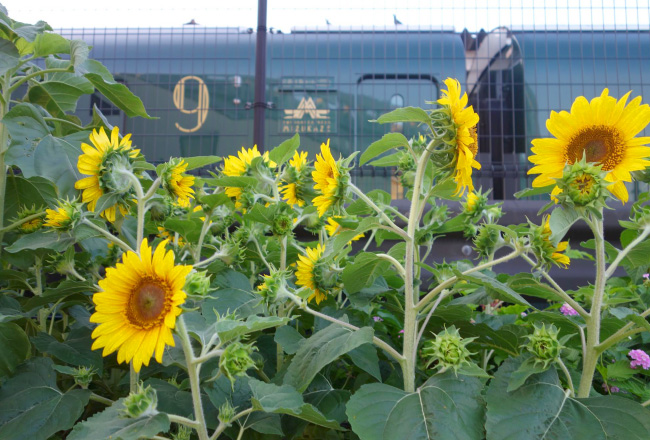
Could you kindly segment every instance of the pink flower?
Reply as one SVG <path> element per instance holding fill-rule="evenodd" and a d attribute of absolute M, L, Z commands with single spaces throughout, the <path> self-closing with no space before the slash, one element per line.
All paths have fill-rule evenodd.
<path fill-rule="evenodd" d="M 373 316 L 374 323 L 375 322 L 381 322 L 384 320 L 381 317 L 377 316 Z"/>
<path fill-rule="evenodd" d="M 603 383 L 603 389 L 607 392 L 613 393 L 617 393 L 621 391 L 620 390 L 618 387 L 614 386 L 609 386 L 605 383 Z"/>
<path fill-rule="evenodd" d="M 566 316 L 577 316 L 578 312 L 574 309 L 567 303 L 565 303 L 561 306 L 560 311 L 561 313 Z"/>
<path fill-rule="evenodd" d="M 402 338 L 401 337 L 404 332 L 404 330 L 400 330 L 399 333 L 398 338 Z"/>
<path fill-rule="evenodd" d="M 641 366 L 645 370 L 650 369 L 650 357 L 647 353 L 642 350 L 636 349 L 637 350 L 632 350 L 627 354 L 632 360 L 630 364 L 630 368 L 634 369 L 638 366 Z"/>
<path fill-rule="evenodd" d="M 643 278 L 646 280 L 650 280 L 650 273 L 647 273 L 643 275 Z"/>

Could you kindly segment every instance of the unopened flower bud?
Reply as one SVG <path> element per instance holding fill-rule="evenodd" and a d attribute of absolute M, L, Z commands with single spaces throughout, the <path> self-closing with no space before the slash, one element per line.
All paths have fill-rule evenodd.
<path fill-rule="evenodd" d="M 231 404 L 227 401 L 219 407 L 218 420 L 226 425 L 229 425 L 231 421 L 236 414 L 236 409 Z"/>
<path fill-rule="evenodd" d="M 284 236 L 288 234 L 292 231 L 293 227 L 293 220 L 289 215 L 285 214 L 279 214 L 274 217 L 272 230 L 274 235 L 279 236 Z"/>
<path fill-rule="evenodd" d="M 94 367 L 87 367 L 83 366 L 81 367 L 75 368 L 72 374 L 76 384 L 82 388 L 86 390 L 92 381 L 92 379 L 96 372 Z"/>
<path fill-rule="evenodd" d="M 172 214 L 172 204 L 170 199 L 164 199 L 160 197 L 154 197 L 148 201 L 149 211 L 151 216 L 151 220 L 157 222 L 162 222 Z"/>
<path fill-rule="evenodd" d="M 465 346 L 476 338 L 462 338 L 456 328 L 452 326 L 436 335 L 434 339 L 427 341 L 423 350 L 423 354 L 430 359 L 429 363 L 436 361 L 439 368 L 450 368 L 457 372 L 462 365 L 471 363 L 470 358 L 471 354 Z"/>
<path fill-rule="evenodd" d="M 564 348 L 558 339 L 559 330 L 553 325 L 551 325 L 547 328 L 544 323 L 540 328 L 536 326 L 532 335 L 526 335 L 529 341 L 524 347 L 535 357 L 535 362 L 543 364 L 545 368 L 559 357 L 562 348 Z"/>
<path fill-rule="evenodd" d="M 500 232 L 489 224 L 484 224 L 479 229 L 473 241 L 474 247 L 479 255 L 482 257 L 488 257 L 494 254 L 502 240 Z"/>
<path fill-rule="evenodd" d="M 177 433 L 172 433 L 171 435 L 173 440 L 191 440 L 193 429 L 188 427 L 184 425 L 179 424 Z"/>
<path fill-rule="evenodd" d="M 197 271 L 193 271 L 187 276 L 186 280 L 185 285 L 183 290 L 189 295 L 200 296 L 205 296 L 209 293 L 210 289 L 210 276 L 204 271 L 201 272 Z"/>
<path fill-rule="evenodd" d="M 37 231 L 43 227 L 43 220 L 41 216 L 39 216 L 32 219 L 22 223 L 17 229 L 21 233 L 26 234 Z M 33 205 L 30 209 L 24 206 L 18 211 L 17 216 L 17 220 L 22 220 L 39 213 L 43 210 L 38 209 Z"/>
<path fill-rule="evenodd" d="M 156 390 L 150 386 L 144 387 L 140 384 L 139 384 L 136 391 L 125 398 L 123 402 L 124 406 L 123 414 L 128 417 L 133 418 L 137 418 L 143 416 L 151 416 L 157 414 L 157 397 Z"/>
<path fill-rule="evenodd" d="M 258 349 L 252 345 L 254 344 L 244 344 L 240 342 L 234 342 L 227 346 L 220 358 L 219 367 L 221 372 L 233 383 L 235 382 L 237 376 L 245 376 L 248 369 L 255 366 L 255 362 L 251 359 L 251 354 Z"/>

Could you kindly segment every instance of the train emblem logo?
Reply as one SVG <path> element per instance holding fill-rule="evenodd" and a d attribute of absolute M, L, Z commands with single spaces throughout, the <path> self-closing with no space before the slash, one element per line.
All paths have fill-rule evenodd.
<path fill-rule="evenodd" d="M 281 132 L 314 133 L 322 133 L 331 132 L 332 129 L 329 109 L 318 109 L 312 97 L 303 97 L 300 101 L 296 109 L 284 110 L 285 115 L 283 120 L 281 120 Z"/>

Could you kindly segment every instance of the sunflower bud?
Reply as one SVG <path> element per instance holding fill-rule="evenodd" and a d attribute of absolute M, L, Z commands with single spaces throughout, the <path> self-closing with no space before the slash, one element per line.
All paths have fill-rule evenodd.
<path fill-rule="evenodd" d="M 534 253 L 538 261 L 540 266 L 549 267 L 553 264 L 564 266 L 565 269 L 570 263 L 569 257 L 562 253 L 569 246 L 567 241 L 560 242 L 556 245 L 551 240 L 552 232 L 550 226 L 550 216 L 544 219 L 542 225 L 530 224 L 529 242 Z"/>
<path fill-rule="evenodd" d="M 124 408 L 123 413 L 126 417 L 135 418 L 143 416 L 151 416 L 157 414 L 157 395 L 155 389 L 150 386 L 144 387 L 140 384 L 139 384 L 136 392 L 131 394 L 123 400 Z"/>
<path fill-rule="evenodd" d="M 456 328 L 453 326 L 436 335 L 434 339 L 427 341 L 423 350 L 424 356 L 430 359 L 428 364 L 437 361 L 437 366 L 445 369 L 450 368 L 457 372 L 464 364 L 471 364 L 470 358 L 471 354 L 465 346 L 477 338 L 462 338 Z"/>
<path fill-rule="evenodd" d="M 194 296 L 206 296 L 210 289 L 210 276 L 204 271 L 201 272 L 197 271 L 192 271 L 186 278 L 184 289 L 187 295 Z"/>
<path fill-rule="evenodd" d="M 154 197 L 148 201 L 149 211 L 151 216 L 151 220 L 155 222 L 162 222 L 166 219 L 172 214 L 173 208 L 170 199 L 164 198 L 158 196 Z"/>
<path fill-rule="evenodd" d="M 236 414 L 236 409 L 231 405 L 229 401 L 227 401 L 219 407 L 218 420 L 226 425 L 229 425 L 231 421 Z"/>
<path fill-rule="evenodd" d="M 58 231 L 67 231 L 72 229 L 77 225 L 81 218 L 81 203 L 71 202 L 67 200 L 58 200 L 58 208 L 55 210 L 49 209 L 45 210 L 47 214 L 44 226 L 49 227 Z"/>
<path fill-rule="evenodd" d="M 43 228 L 43 221 L 41 216 L 36 217 L 23 223 L 17 228 L 20 233 L 27 234 Z M 25 205 L 18 211 L 17 216 L 17 220 L 22 220 L 26 218 L 42 212 L 42 210 L 35 207 L 33 204 L 32 207 L 28 209 Z"/>
<path fill-rule="evenodd" d="M 489 224 L 484 224 L 479 228 L 478 232 L 473 241 L 475 250 L 476 250 L 480 257 L 488 257 L 493 254 L 497 250 L 502 239 L 500 232 Z"/>
<path fill-rule="evenodd" d="M 551 325 L 547 328 L 544 323 L 540 328 L 536 326 L 532 335 L 527 335 L 529 342 L 522 347 L 526 348 L 535 358 L 535 362 L 543 364 L 545 368 L 559 357 L 562 348 L 564 348 L 558 339 L 559 330 L 553 325 Z"/>
<path fill-rule="evenodd" d="M 552 194 L 552 199 L 557 203 L 580 208 L 587 207 L 600 208 L 605 206 L 605 201 L 609 194 L 606 188 L 609 184 L 604 179 L 606 172 L 602 171 L 602 165 L 594 165 L 586 162 L 584 156 L 583 159 L 571 165 L 566 165 L 562 177 L 556 180 L 557 187 Z"/>
<path fill-rule="evenodd" d="M 53 253 L 50 257 L 49 263 L 55 272 L 64 275 L 72 275 L 76 274 L 74 255 L 75 255 L 75 251 L 74 247 L 70 247 L 65 253 Z"/>
<path fill-rule="evenodd" d="M 84 389 L 87 389 L 89 385 L 92 381 L 93 376 L 96 374 L 94 367 L 87 367 L 84 366 L 73 369 L 72 375 L 77 385 Z"/>
<path fill-rule="evenodd" d="M 244 249 L 242 246 L 240 241 L 233 238 L 227 240 L 223 243 L 219 253 L 219 259 L 224 263 L 229 266 L 235 265 L 241 263 L 244 259 Z"/>
<path fill-rule="evenodd" d="M 223 374 L 234 384 L 237 376 L 245 376 L 248 369 L 255 366 L 255 362 L 251 359 L 251 354 L 258 349 L 252 345 L 254 344 L 244 344 L 240 342 L 233 342 L 226 348 L 220 358 L 219 367 L 222 374 Z"/>
<path fill-rule="evenodd" d="M 184 425 L 179 424 L 177 433 L 172 433 L 171 435 L 173 440 L 191 440 L 193 429 L 188 427 Z"/>
<path fill-rule="evenodd" d="M 162 182 L 162 187 L 170 198 L 176 201 L 177 204 L 182 207 L 190 207 L 190 199 L 194 199 L 194 191 L 192 188 L 196 177 L 185 174 L 189 164 L 182 159 L 177 158 L 173 158 L 167 163 L 159 166 L 157 170 Z"/>
<path fill-rule="evenodd" d="M 100 177 L 100 182 L 103 188 L 108 192 L 121 195 L 125 195 L 132 192 L 133 180 L 135 177 L 133 169 L 132 160 L 127 153 L 122 153 L 114 152 L 106 161 L 104 165 L 106 169 Z"/>
<path fill-rule="evenodd" d="M 269 275 L 262 275 L 263 283 L 257 286 L 257 294 L 259 294 L 267 305 L 271 305 L 279 300 L 282 301 L 289 297 L 290 293 L 287 288 L 286 280 L 289 275 L 287 271 L 281 271 L 274 271 Z"/>
<path fill-rule="evenodd" d="M 277 214 L 273 220 L 273 225 L 272 230 L 274 235 L 279 236 L 286 236 L 292 231 L 293 227 L 293 221 L 292 217 L 286 214 Z"/>
<path fill-rule="evenodd" d="M 476 192 L 472 191 L 467 193 L 466 200 L 462 205 L 463 209 L 463 213 L 471 217 L 480 217 L 480 216 L 487 205 L 488 198 L 487 197 L 487 193 L 481 193 L 481 191 Z"/>

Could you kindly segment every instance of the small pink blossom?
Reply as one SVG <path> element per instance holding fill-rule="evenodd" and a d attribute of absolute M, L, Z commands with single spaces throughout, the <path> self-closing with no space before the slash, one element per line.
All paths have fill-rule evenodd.
<path fill-rule="evenodd" d="M 381 317 L 377 316 L 373 316 L 374 323 L 375 322 L 381 322 L 384 320 Z"/>
<path fill-rule="evenodd" d="M 605 383 L 603 383 L 603 388 L 606 392 L 615 393 L 619 393 L 621 389 L 615 386 L 609 386 Z"/>
<path fill-rule="evenodd" d="M 561 306 L 560 311 L 561 313 L 566 316 L 577 316 L 578 312 L 574 309 L 567 303 L 565 303 Z"/>
<path fill-rule="evenodd" d="M 635 350 L 631 350 L 628 355 L 632 360 L 630 364 L 630 368 L 634 369 L 638 366 L 641 366 L 645 370 L 650 369 L 650 356 L 646 352 L 642 350 L 637 349 Z"/>
<path fill-rule="evenodd" d="M 650 280 L 650 273 L 647 273 L 643 275 L 643 278 L 646 280 Z"/>
<path fill-rule="evenodd" d="M 525 312 L 521 312 L 520 316 L 522 317 L 526 317 L 527 315 L 527 313 Z"/>
<path fill-rule="evenodd" d="M 402 338 L 401 337 L 404 332 L 404 330 L 400 330 L 399 333 L 398 338 Z"/>

